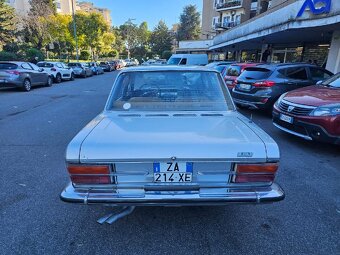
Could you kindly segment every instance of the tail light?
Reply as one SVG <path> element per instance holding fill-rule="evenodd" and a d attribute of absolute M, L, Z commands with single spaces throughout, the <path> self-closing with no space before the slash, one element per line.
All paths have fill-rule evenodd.
<path fill-rule="evenodd" d="M 55 71 L 54 72 L 58 70 L 55 68 L 51 68 L 51 71 Z"/>
<path fill-rule="evenodd" d="M 237 84 L 238 80 L 236 78 L 235 80 L 233 80 L 232 85 L 234 88 Z"/>
<path fill-rule="evenodd" d="M 260 182 L 273 182 L 275 178 L 275 175 L 278 169 L 278 163 L 265 163 L 263 164 L 237 164 L 235 169 L 236 173 L 236 175 L 234 181 L 236 183 Z"/>
<path fill-rule="evenodd" d="M 111 182 L 110 171 L 110 166 L 106 165 L 68 165 L 67 168 L 70 175 L 71 181 L 76 184 L 110 184 Z"/>
<path fill-rule="evenodd" d="M 264 88 L 271 87 L 275 85 L 275 82 L 271 81 L 258 81 L 260 82 L 256 82 L 252 85 L 255 87 L 260 87 Z"/>
<path fill-rule="evenodd" d="M 6 71 L 7 73 L 16 75 L 20 75 L 20 72 L 15 70 L 13 71 Z"/>

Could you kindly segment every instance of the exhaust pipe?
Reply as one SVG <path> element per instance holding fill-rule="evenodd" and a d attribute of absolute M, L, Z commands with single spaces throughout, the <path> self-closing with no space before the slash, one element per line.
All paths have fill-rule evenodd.
<path fill-rule="evenodd" d="M 102 224 L 106 223 L 110 225 L 122 218 L 129 215 L 134 211 L 135 207 L 136 206 L 126 206 L 118 213 L 112 213 L 101 218 L 97 220 L 97 223 Z"/>

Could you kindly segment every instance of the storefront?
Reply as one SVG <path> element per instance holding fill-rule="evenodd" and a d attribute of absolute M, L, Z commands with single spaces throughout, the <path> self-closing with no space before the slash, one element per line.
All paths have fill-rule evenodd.
<path fill-rule="evenodd" d="M 231 30 L 216 36 L 210 49 L 212 56 L 216 53 L 219 58 L 223 57 L 229 59 L 233 58 L 238 61 L 249 61 L 258 62 L 262 61 L 282 63 L 289 62 L 308 62 L 323 66 L 333 72 L 340 72 L 340 1 L 336 0 L 325 0 L 319 1 L 314 5 L 316 1 L 308 0 L 288 0 L 281 4 Z"/>

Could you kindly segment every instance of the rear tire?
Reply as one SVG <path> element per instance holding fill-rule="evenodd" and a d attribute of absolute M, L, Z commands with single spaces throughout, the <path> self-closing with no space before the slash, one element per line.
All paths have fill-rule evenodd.
<path fill-rule="evenodd" d="M 62 79 L 61 74 L 57 73 L 59 74 L 57 74 L 55 79 L 56 83 L 61 83 Z"/>
<path fill-rule="evenodd" d="M 23 91 L 28 92 L 31 90 L 31 81 L 29 79 L 25 79 L 23 83 L 23 88 L 22 86 Z"/>
<path fill-rule="evenodd" d="M 75 80 L 75 76 L 74 73 L 71 73 L 71 77 L 70 80 L 73 81 Z"/>
<path fill-rule="evenodd" d="M 49 76 L 46 84 L 46 87 L 51 87 L 53 84 L 53 80 L 51 76 Z"/>

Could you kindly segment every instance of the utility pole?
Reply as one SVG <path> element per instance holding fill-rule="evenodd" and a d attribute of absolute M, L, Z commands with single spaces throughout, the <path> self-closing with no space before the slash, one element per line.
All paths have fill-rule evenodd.
<path fill-rule="evenodd" d="M 73 22 L 74 34 L 76 45 L 76 58 L 78 62 L 79 60 L 79 54 L 78 45 L 77 32 L 76 23 L 75 14 L 74 1 L 76 0 L 71 0 L 72 4 L 72 14 Z"/>

